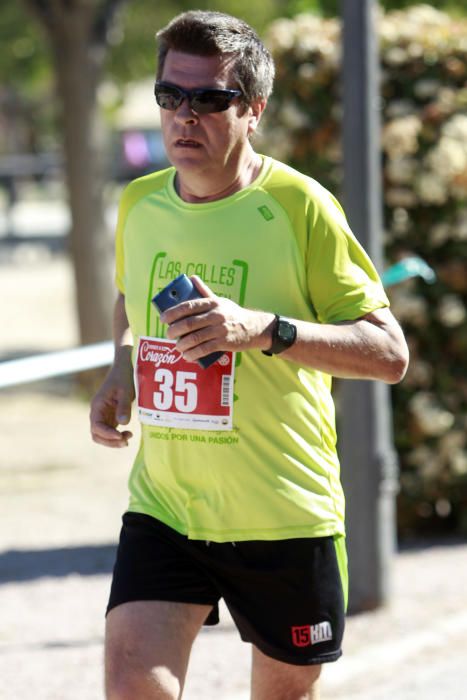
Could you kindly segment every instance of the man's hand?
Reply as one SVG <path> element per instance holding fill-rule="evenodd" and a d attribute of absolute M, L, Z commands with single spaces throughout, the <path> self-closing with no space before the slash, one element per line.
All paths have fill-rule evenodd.
<path fill-rule="evenodd" d="M 117 429 L 117 425 L 125 425 L 129 423 L 131 416 L 131 405 L 135 395 L 131 362 L 130 348 L 125 348 L 125 353 L 112 367 L 98 392 L 91 403 L 90 417 L 92 438 L 96 443 L 110 447 L 118 448 L 127 446 L 132 433 L 126 430 L 121 431 Z"/>
<path fill-rule="evenodd" d="M 250 349 L 269 349 L 271 342 L 271 330 L 274 319 L 274 314 L 246 309 L 228 299 L 216 296 L 196 275 L 190 278 L 204 298 L 183 302 L 161 314 L 162 322 L 168 324 L 167 338 L 177 340 L 177 348 L 186 360 L 192 362 L 215 351 L 240 351 Z"/>

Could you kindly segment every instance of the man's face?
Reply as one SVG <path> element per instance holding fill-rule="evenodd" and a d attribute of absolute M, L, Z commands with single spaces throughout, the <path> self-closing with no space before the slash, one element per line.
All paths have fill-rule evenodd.
<path fill-rule="evenodd" d="M 254 130 L 257 120 L 251 107 L 246 108 L 239 98 L 235 98 L 226 111 L 207 114 L 198 114 L 190 108 L 186 98 L 174 112 L 161 108 L 161 124 L 165 147 L 169 160 L 181 176 L 199 173 L 215 177 L 215 173 L 235 165 L 248 142 L 248 135 Z M 186 89 L 205 88 L 238 89 L 231 77 L 232 58 L 215 56 L 205 57 L 169 50 L 165 60 L 161 80 Z"/>

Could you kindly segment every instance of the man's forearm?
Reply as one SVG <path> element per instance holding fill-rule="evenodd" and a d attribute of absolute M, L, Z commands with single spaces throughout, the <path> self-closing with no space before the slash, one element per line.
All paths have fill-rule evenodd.
<path fill-rule="evenodd" d="M 313 324 L 297 320 L 297 339 L 293 346 L 284 352 L 281 356 L 292 361 L 341 378 L 377 379 L 390 383 L 396 383 L 402 379 L 405 373 L 408 361 L 408 352 L 402 332 L 387 310 L 380 310 L 361 319 L 351 322 L 339 324 Z"/>
<path fill-rule="evenodd" d="M 408 351 L 402 331 L 388 308 L 380 308 L 356 320 L 333 324 L 321 324 L 291 319 L 297 327 L 297 339 L 291 347 L 282 353 L 279 357 L 338 377 L 376 379 L 395 384 L 403 378 L 408 364 Z M 241 307 L 231 300 L 217 296 L 197 278 L 193 277 L 204 297 L 184 302 L 165 311 L 160 318 L 168 325 L 167 337 L 177 341 L 177 348 L 188 361 L 195 361 L 206 354 L 220 350 L 267 350 L 271 347 L 275 316 L 270 312 L 249 309 Z"/>

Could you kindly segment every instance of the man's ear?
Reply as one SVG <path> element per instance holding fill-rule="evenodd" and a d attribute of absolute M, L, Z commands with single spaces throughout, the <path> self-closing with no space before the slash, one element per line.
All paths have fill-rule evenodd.
<path fill-rule="evenodd" d="M 251 103 L 248 109 L 249 110 L 248 129 L 248 137 L 254 134 L 257 128 L 261 118 L 263 112 L 267 104 L 267 99 L 258 99 Z"/>

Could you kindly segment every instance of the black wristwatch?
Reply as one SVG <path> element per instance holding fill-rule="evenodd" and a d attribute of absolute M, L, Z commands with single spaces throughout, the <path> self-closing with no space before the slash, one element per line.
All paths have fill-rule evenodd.
<path fill-rule="evenodd" d="M 281 353 L 293 345 L 297 336 L 297 327 L 287 319 L 276 314 L 272 334 L 272 344 L 268 351 L 262 351 L 265 355 L 270 356 Z"/>

